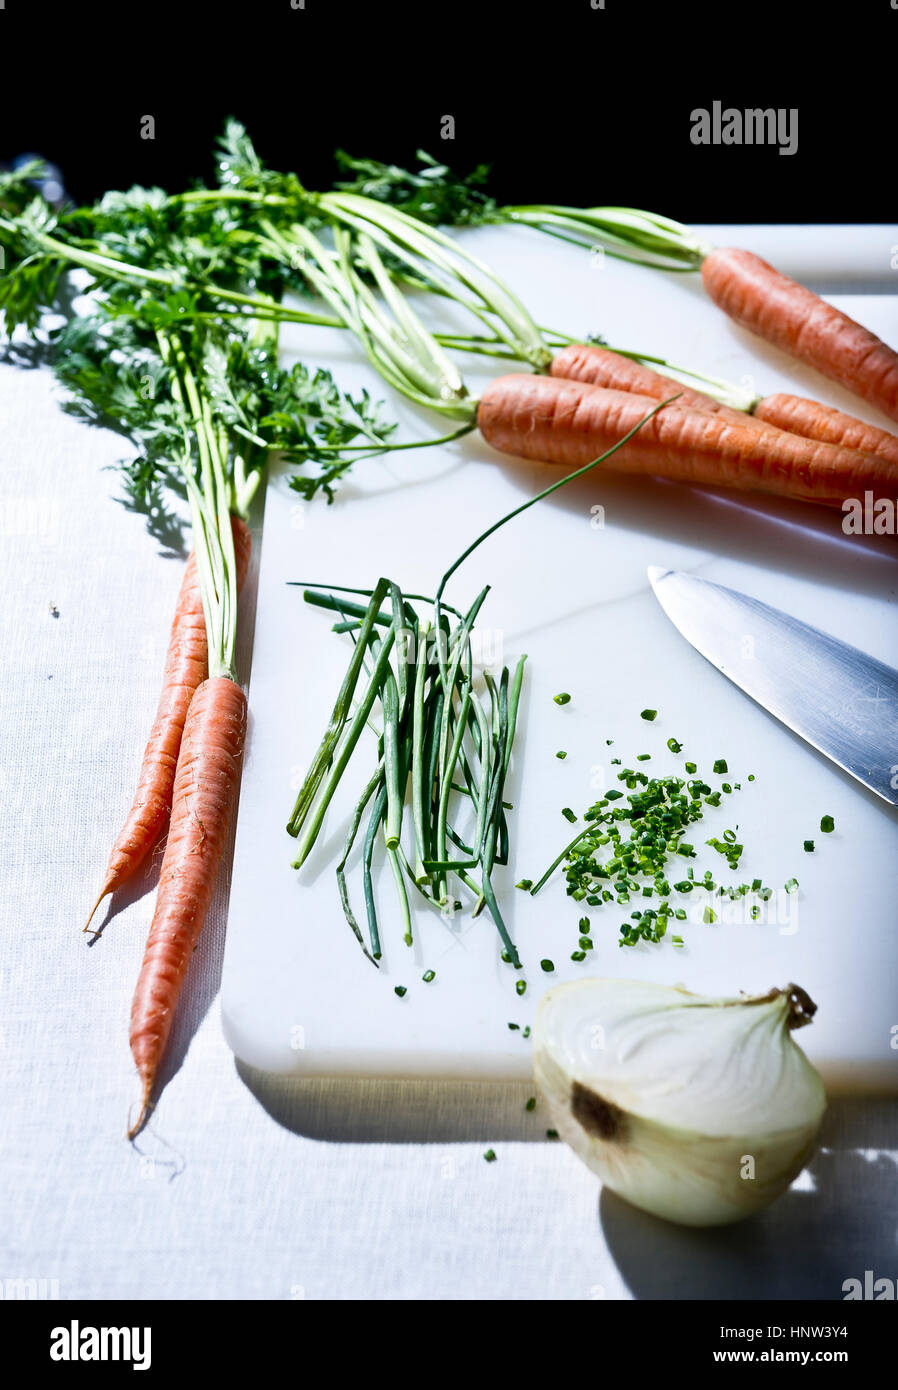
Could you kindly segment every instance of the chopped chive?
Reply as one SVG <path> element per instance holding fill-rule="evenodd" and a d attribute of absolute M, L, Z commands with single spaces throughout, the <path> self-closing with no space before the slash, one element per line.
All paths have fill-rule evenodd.
<path fill-rule="evenodd" d="M 831 815 L 825 815 L 821 818 L 820 825 L 820 830 L 825 833 L 831 833 L 834 829 L 835 824 L 834 819 Z"/>
<path fill-rule="evenodd" d="M 567 807 L 563 807 L 561 814 L 571 823 L 575 823 L 578 818 L 571 808 Z"/>
<path fill-rule="evenodd" d="M 532 880 L 526 878 L 520 880 L 515 886 L 519 889 L 529 891 L 532 886 Z M 503 958 L 505 957 L 506 953 L 503 953 Z"/>
<path fill-rule="evenodd" d="M 804 840 L 803 845 L 804 851 L 809 853 L 814 852 L 815 848 L 815 842 L 812 840 Z"/>
<path fill-rule="evenodd" d="M 423 974 L 422 978 L 424 982 L 428 983 L 432 982 L 435 978 L 435 970 L 429 969 Z"/>
<path fill-rule="evenodd" d="M 531 1112 L 535 1109 L 537 1102 L 537 1098 L 534 1096 L 530 1096 L 526 1102 L 525 1109 L 527 1112 Z"/>
<path fill-rule="evenodd" d="M 567 758 L 567 752 L 564 750 L 558 750 L 555 755 L 556 759 L 563 760 Z"/>
<path fill-rule="evenodd" d="M 522 1038 L 529 1039 L 531 1033 L 531 1029 L 529 1025 L 522 1030 Z"/>
<path fill-rule="evenodd" d="M 489 1163 L 496 1161 L 496 1152 L 491 1148 L 483 1153 L 483 1158 Z"/>
<path fill-rule="evenodd" d="M 653 709 L 645 709 L 640 712 L 640 716 L 642 719 L 650 722 L 656 719 L 658 711 Z"/>
<path fill-rule="evenodd" d="M 398 997 L 402 998 L 406 995 L 407 991 L 407 987 L 399 985 L 394 988 L 394 992 Z"/>
<path fill-rule="evenodd" d="M 798 880 L 793 877 L 787 880 L 784 885 L 786 891 L 790 893 L 790 894 L 798 890 L 799 886 Z"/>
<path fill-rule="evenodd" d="M 546 973 L 550 973 L 554 972 L 555 967 L 553 962 L 550 958 L 545 958 L 540 961 L 541 969 Z"/>
<path fill-rule="evenodd" d="M 697 766 L 695 762 L 686 761 L 684 764 L 685 770 L 690 774 L 695 774 L 697 770 Z"/>
<path fill-rule="evenodd" d="M 679 753 L 684 745 L 675 738 L 672 737 L 667 740 L 667 748 L 674 753 Z"/>
<path fill-rule="evenodd" d="M 694 861 L 697 856 L 695 845 L 684 837 L 689 825 L 704 819 L 706 806 L 720 807 L 724 789 L 733 790 L 727 782 L 716 792 L 700 776 L 652 778 L 633 768 L 622 767 L 617 777 L 629 790 L 624 802 L 624 792 L 610 789 L 582 813 L 587 826 L 559 855 L 536 887 L 540 887 L 562 863 L 566 895 L 578 903 L 585 900 L 591 907 L 614 901 L 623 907 L 634 897 L 650 900 L 657 896 L 658 905 L 632 914 L 630 923 L 622 925 L 618 945 L 631 946 L 642 940 L 658 943 L 665 937 L 669 921 L 686 921 L 687 912 L 674 908 L 669 898 L 674 892 L 689 893 L 694 886 L 732 902 L 750 891 L 749 884 L 718 884 L 709 868 L 697 879 L 694 869 L 687 866 L 685 878 L 670 883 L 665 873 L 672 854 Z M 745 847 L 737 841 L 738 826 L 721 830 L 721 837 L 710 837 L 704 842 L 719 852 L 731 870 L 737 870 Z M 582 959 L 594 946 L 588 932 L 588 919 L 581 919 L 581 931 L 586 928 L 571 959 Z M 718 922 L 718 914 L 709 907 L 703 909 L 705 923 Z M 751 891 L 759 891 L 762 881 L 756 879 Z M 726 765 L 723 759 L 716 760 L 715 771 Z M 772 889 L 761 895 L 772 896 Z"/>
<path fill-rule="evenodd" d="M 515 985 L 516 993 L 521 997 L 526 991 L 527 986 L 526 981 L 521 979 L 517 980 Z"/>
<path fill-rule="evenodd" d="M 713 765 L 713 772 L 716 774 L 723 774 L 727 773 L 728 769 L 727 761 L 724 759 L 717 759 Z"/>
<path fill-rule="evenodd" d="M 558 1140 L 559 1136 L 558 1131 L 554 1129 L 546 1129 L 546 1138 L 550 1140 Z"/>
<path fill-rule="evenodd" d="M 553 696 L 554 702 L 559 705 L 565 705 L 570 702 L 571 698 L 570 694 L 566 692 L 562 692 Z"/>
<path fill-rule="evenodd" d="M 515 1022 L 508 1022 L 507 1026 L 510 1031 L 517 1031 L 521 1028 L 519 1024 Z"/>
<path fill-rule="evenodd" d="M 755 775 L 753 774 L 749 774 L 747 780 L 752 783 L 755 779 Z"/>
<path fill-rule="evenodd" d="M 637 755 L 637 760 L 640 761 L 650 760 L 651 755 L 647 753 Z"/>

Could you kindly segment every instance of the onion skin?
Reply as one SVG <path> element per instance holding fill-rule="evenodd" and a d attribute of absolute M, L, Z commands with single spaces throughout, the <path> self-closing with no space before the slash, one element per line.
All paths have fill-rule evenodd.
<path fill-rule="evenodd" d="M 541 1002 L 534 1032 L 534 1076 L 559 1134 L 610 1190 L 644 1210 L 686 1226 L 712 1226 L 740 1221 L 769 1205 L 789 1187 L 812 1155 L 826 1104 L 820 1077 L 791 1038 L 789 1029 L 809 1020 L 800 1010 L 793 1014 L 790 991 L 773 991 L 756 999 L 707 1000 L 684 991 L 620 980 L 585 980 L 551 989 Z M 721 1098 L 717 1121 L 709 1119 L 710 1097 L 694 1096 L 706 1072 L 721 1086 L 719 1056 L 700 1052 L 719 1023 L 733 1036 L 732 1021 L 746 1023 L 748 1066 L 740 1070 L 741 1052 L 732 1054 L 733 1092 Z M 663 1059 L 649 1093 L 643 1088 L 640 1070 L 662 1056 L 667 1026 L 674 1062 L 665 1075 Z M 698 1031 L 697 1066 L 692 1069 L 675 1055 L 688 1044 L 689 1026 L 694 1018 Z M 581 1045 L 585 1028 L 602 1035 L 601 1047 Z M 573 1044 L 568 1045 L 565 1010 L 574 1010 Z M 733 1125 L 723 1118 L 732 1103 Z M 673 1117 L 679 1108 L 685 1119 L 681 1126 Z M 704 1115 L 699 1129 L 689 1118 Z M 733 1015 L 731 1007 L 750 1011 Z"/>

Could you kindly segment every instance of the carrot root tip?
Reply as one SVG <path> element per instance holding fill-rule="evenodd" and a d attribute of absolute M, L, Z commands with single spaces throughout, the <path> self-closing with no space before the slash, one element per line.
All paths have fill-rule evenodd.
<path fill-rule="evenodd" d="M 150 1100 L 151 1088 L 151 1083 L 147 1083 L 145 1087 L 141 1103 L 140 1111 L 136 1122 L 129 1129 L 127 1133 L 127 1138 L 132 1141 L 137 1137 L 147 1121 L 150 1113 L 153 1107 Z"/>
<path fill-rule="evenodd" d="M 91 911 L 82 932 L 87 932 L 91 930 L 91 923 L 98 909 L 105 898 L 111 893 L 112 889 L 108 886 L 104 886 L 97 899 Z M 94 935 L 99 934 L 95 928 Z"/>

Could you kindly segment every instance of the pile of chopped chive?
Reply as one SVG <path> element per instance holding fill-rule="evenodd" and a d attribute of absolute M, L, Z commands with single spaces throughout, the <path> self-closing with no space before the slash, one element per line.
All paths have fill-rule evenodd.
<path fill-rule="evenodd" d="M 658 944 L 667 934 L 669 923 L 687 920 L 686 908 L 676 905 L 674 895 L 689 895 L 694 889 L 734 900 L 753 894 L 766 903 L 774 892 L 759 879 L 734 885 L 717 884 L 709 868 L 700 879 L 690 865 L 674 882 L 669 863 L 674 855 L 688 860 L 697 857 L 694 845 L 688 837 L 690 826 L 703 819 L 706 807 L 721 807 L 723 797 L 741 789 L 741 783 L 723 782 L 717 792 L 698 774 L 695 762 L 684 763 L 689 777 L 668 776 L 652 778 L 642 771 L 623 767 L 616 778 L 626 786 L 629 795 L 612 787 L 583 813 L 587 826 L 559 854 L 530 891 L 535 896 L 559 866 L 565 864 L 566 893 L 575 901 L 598 909 L 609 903 L 624 906 L 634 898 L 658 900 L 657 905 L 634 909 L 620 928 L 618 946 L 633 946 L 642 941 Z M 731 870 L 737 870 L 744 846 L 737 839 L 738 826 L 704 841 L 722 855 Z M 589 917 L 580 918 L 577 946 L 570 959 L 582 963 L 594 946 Z M 714 762 L 714 774 L 727 774 L 727 760 L 719 759 Z M 707 905 L 702 918 L 707 924 L 717 921 L 717 914 Z M 671 752 L 680 753 L 683 745 L 671 737 L 666 743 Z M 640 716 L 652 723 L 658 711 L 646 709 Z M 673 946 L 684 946 L 682 936 L 670 935 Z M 789 892 L 797 890 L 797 881 L 791 878 L 785 886 Z M 561 813 L 570 821 L 578 819 L 567 807 Z M 751 907 L 752 920 L 759 920 L 761 908 Z"/>

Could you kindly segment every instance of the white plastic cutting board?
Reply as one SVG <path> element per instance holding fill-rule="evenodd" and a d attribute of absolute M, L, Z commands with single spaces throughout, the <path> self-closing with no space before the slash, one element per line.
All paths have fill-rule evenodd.
<path fill-rule="evenodd" d="M 370 588 L 383 573 L 409 591 L 431 593 L 445 567 L 485 527 L 557 476 L 551 468 L 498 456 L 475 435 L 453 447 L 402 454 L 359 466 L 333 504 L 304 505 L 276 473 L 266 498 L 250 698 L 251 721 L 240 803 L 222 992 L 225 1033 L 236 1054 L 248 1064 L 286 1074 L 523 1079 L 530 1074 L 530 1047 L 522 1034 L 545 987 L 589 972 L 636 975 L 721 995 L 798 982 L 817 1000 L 818 1018 L 800 1039 L 833 1086 L 898 1089 L 897 814 L 774 721 L 693 651 L 660 610 L 646 578 L 648 564 L 687 569 L 760 597 L 894 664 L 898 658 L 894 609 L 898 567 L 894 538 L 846 540 L 837 515 L 807 506 L 596 474 L 534 508 L 490 539 L 457 573 L 446 596 L 463 608 L 485 582 L 493 587 L 481 614 L 485 659 L 529 655 L 511 790 L 512 864 L 494 875 L 502 906 L 526 966 L 527 993 L 520 998 L 489 919 L 417 912 L 413 948 L 401 941 L 388 869 L 378 874 L 378 893 L 385 953 L 379 972 L 365 959 L 342 916 L 332 867 L 348 809 L 367 776 L 371 748 L 350 769 L 315 852 L 300 875 L 289 867 L 295 844 L 284 828 L 297 788 L 322 732 L 347 662 L 349 639 L 330 632 L 331 615 L 304 604 L 292 578 Z M 535 900 L 513 887 L 520 877 L 536 878 L 575 832 L 560 809 L 582 812 L 614 779 L 613 756 L 656 775 L 680 770 L 687 756 L 706 774 L 720 756 L 743 788 L 696 828 L 697 869 L 733 881 L 704 839 L 736 823 L 745 849 L 737 880 L 758 876 L 778 890 L 794 875 L 801 885 L 797 898 L 781 895 L 778 923 L 678 923 L 686 944 L 618 948 L 618 926 L 640 903 L 589 910 L 596 947 L 585 964 L 572 963 L 581 909 L 566 897 L 560 875 Z M 519 291 L 538 321 L 572 334 L 601 333 L 614 345 L 656 354 L 731 379 L 751 378 L 762 392 L 796 389 L 876 420 L 860 403 L 747 336 L 713 307 L 694 276 L 666 275 L 595 257 L 533 233 L 488 229 L 466 240 Z M 737 241 L 798 274 L 821 275 L 877 285 L 896 229 L 822 229 L 741 227 Z M 433 420 L 402 406 L 361 360 L 348 336 L 313 328 L 284 340 L 307 362 L 332 367 L 340 383 L 386 397 L 407 439 L 440 432 Z M 833 301 L 898 347 L 898 298 L 858 293 Z M 364 916 L 357 851 L 348 876 L 360 922 Z M 485 381 L 482 359 L 463 364 L 472 388 Z M 712 242 L 737 239 L 725 229 L 708 228 Z M 834 834 L 819 831 L 822 814 L 835 816 Z M 672 735 L 685 745 L 678 759 L 665 746 Z M 645 706 L 660 711 L 654 724 L 639 719 Z M 562 708 L 551 697 L 564 689 L 574 698 Z"/>

